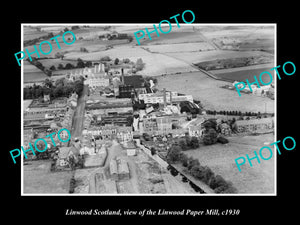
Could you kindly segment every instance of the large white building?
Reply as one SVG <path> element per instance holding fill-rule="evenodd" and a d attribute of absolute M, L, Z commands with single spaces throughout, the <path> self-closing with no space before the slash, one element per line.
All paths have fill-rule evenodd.
<path fill-rule="evenodd" d="M 271 85 L 260 85 L 260 87 L 258 87 L 258 86 L 254 84 L 255 85 L 251 85 L 251 87 L 252 91 L 250 89 L 248 85 L 246 85 L 246 87 L 242 90 L 248 90 L 246 91 L 252 92 L 253 96 L 254 95 L 261 96 L 263 96 L 267 94 L 265 93 L 271 89 Z M 236 86 L 240 89 L 244 87 L 244 85 L 243 84 L 239 84 Z M 235 88 L 235 84 L 240 83 L 236 81 L 232 84 Z"/>
<path fill-rule="evenodd" d="M 143 100 L 145 104 L 154 104 L 159 103 L 163 104 L 164 102 L 164 93 L 148 93 L 146 94 L 139 94 L 138 96 L 139 100 Z M 176 102 L 187 101 L 193 102 L 193 98 L 192 95 L 178 95 L 178 93 L 176 92 L 165 92 L 166 96 L 165 97 L 166 103 Z"/>
<path fill-rule="evenodd" d="M 101 64 L 97 65 L 95 65 L 94 68 L 89 68 L 79 69 L 75 71 L 71 72 L 71 74 L 69 74 L 69 80 L 73 81 L 77 79 L 81 76 L 85 78 L 84 83 L 86 85 L 87 85 L 92 88 L 101 87 L 105 87 L 109 86 L 109 79 L 105 71 L 104 64 L 99 63 Z"/>

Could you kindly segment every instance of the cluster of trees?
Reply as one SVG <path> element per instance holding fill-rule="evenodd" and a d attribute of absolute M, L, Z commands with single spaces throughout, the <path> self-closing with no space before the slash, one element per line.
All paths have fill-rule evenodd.
<path fill-rule="evenodd" d="M 64 69 L 68 70 L 78 68 L 83 68 L 92 66 L 92 62 L 90 61 L 86 61 L 85 63 L 82 59 L 78 58 L 77 60 L 77 64 L 75 65 L 74 65 L 70 63 L 68 63 L 64 66 L 61 64 L 58 65 L 57 69 L 60 70 L 64 70 Z M 56 70 L 56 68 L 53 64 L 50 68 L 51 72 L 52 71 Z"/>
<path fill-rule="evenodd" d="M 103 56 L 105 57 L 101 57 L 100 60 L 102 62 L 107 62 L 111 61 L 111 58 L 108 56 Z"/>
<path fill-rule="evenodd" d="M 47 79 L 46 79 L 42 85 L 35 85 L 28 87 L 24 87 L 23 91 L 24 93 L 24 99 L 32 99 L 43 98 L 44 95 L 46 95 L 50 94 L 50 98 L 67 97 L 69 97 L 71 93 L 75 92 L 79 95 L 81 95 L 83 88 L 83 79 L 77 80 L 73 82 L 74 81 L 68 81 L 64 78 L 60 78 L 62 79 L 58 79 L 54 84 L 51 80 Z"/>
<path fill-rule="evenodd" d="M 207 71 L 210 70 L 220 69 L 229 68 L 233 68 L 246 66 L 255 64 L 255 61 L 259 59 L 257 57 L 240 57 L 242 58 L 238 58 L 218 59 L 210 61 L 203 62 L 196 64 L 198 67 L 202 69 Z M 268 57 L 261 57 L 259 58 L 260 63 L 269 63 L 271 59 Z"/>
<path fill-rule="evenodd" d="M 194 159 L 193 157 L 189 157 L 180 151 L 180 147 L 178 146 L 174 146 L 171 151 L 172 155 L 168 154 L 168 162 L 171 163 L 180 163 L 185 167 L 187 172 L 195 178 L 200 180 L 211 187 L 216 193 L 237 193 L 237 189 L 233 186 L 231 182 L 226 181 L 223 177 L 219 175 L 215 175 L 215 174 L 208 166 L 204 166 L 200 165 L 200 163 L 198 159 Z"/>
<path fill-rule="evenodd" d="M 204 122 L 203 126 L 205 128 L 202 140 L 205 145 L 211 145 L 216 143 L 219 142 L 223 144 L 228 143 L 228 141 L 227 139 L 223 137 L 218 135 L 218 132 L 220 132 L 220 127 L 217 126 L 217 123 L 215 119 L 211 118 Z M 234 122 L 235 124 L 235 119 L 228 121 L 230 127 L 233 127 Z"/>
<path fill-rule="evenodd" d="M 206 145 L 211 145 L 216 143 L 218 139 L 218 134 L 216 130 L 217 130 L 217 124 L 216 120 L 212 119 L 207 119 L 209 120 L 205 121 L 203 125 L 205 129 L 203 137 L 203 143 Z"/>
<path fill-rule="evenodd" d="M 131 61 L 129 61 L 131 60 L 127 58 L 120 60 L 119 58 L 115 58 L 114 61 L 108 56 L 104 56 L 100 58 L 100 62 L 106 63 L 107 62 L 113 61 L 114 65 L 119 65 L 121 63 L 130 64 L 130 62 L 133 66 L 133 70 L 128 72 L 135 73 L 142 70 L 144 68 L 145 64 L 142 59 L 143 58 L 138 58 L 136 62 L 135 63 Z"/>
<path fill-rule="evenodd" d="M 117 65 L 121 63 L 129 64 L 130 63 L 134 64 L 134 62 L 131 62 L 129 58 L 126 58 L 122 59 L 122 62 L 120 59 L 116 58 L 115 57 L 114 64 Z M 107 56 L 106 56 L 106 57 L 110 58 Z"/>
<path fill-rule="evenodd" d="M 188 136 L 190 135 L 186 135 L 185 138 L 181 138 L 179 141 L 178 145 L 179 145 L 182 151 L 186 151 L 187 150 L 199 148 L 200 144 L 199 146 L 199 141 L 197 137 L 193 136 L 193 137 Z"/>

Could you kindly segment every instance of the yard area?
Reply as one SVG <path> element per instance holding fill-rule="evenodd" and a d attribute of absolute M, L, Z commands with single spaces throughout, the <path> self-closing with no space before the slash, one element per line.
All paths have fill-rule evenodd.
<path fill-rule="evenodd" d="M 246 157 L 245 154 L 248 154 L 250 158 L 254 156 L 254 151 L 259 152 L 259 149 L 264 146 L 269 146 L 270 143 L 274 142 L 274 134 L 263 134 L 265 135 L 253 136 L 242 136 L 228 137 L 229 143 L 224 145 L 220 144 L 216 144 L 208 146 L 201 145 L 199 149 L 184 151 L 185 154 L 199 160 L 200 164 L 209 166 L 215 174 L 221 175 L 224 179 L 232 182 L 234 186 L 238 189 L 238 193 L 249 194 L 247 193 L 258 194 L 273 194 L 275 191 L 274 178 L 275 164 L 274 153 L 278 151 L 273 152 L 273 157 L 269 160 L 265 161 L 261 159 L 260 165 L 256 160 L 252 160 L 253 167 L 250 167 L 248 161 L 243 165 L 241 167 L 241 171 L 240 173 L 235 163 L 235 159 L 242 156 Z M 268 153 L 264 152 L 262 153 L 267 155 Z"/>
<path fill-rule="evenodd" d="M 36 161 L 27 161 L 28 165 L 23 165 L 23 184 L 24 194 L 68 194 L 69 192 L 70 181 L 72 176 L 72 172 L 70 171 L 54 172 L 50 172 L 51 160 L 38 160 Z"/>

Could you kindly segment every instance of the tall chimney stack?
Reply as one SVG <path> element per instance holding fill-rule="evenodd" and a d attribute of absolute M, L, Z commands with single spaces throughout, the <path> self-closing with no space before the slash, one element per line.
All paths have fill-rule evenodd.
<path fill-rule="evenodd" d="M 124 86 L 124 74 L 123 69 L 122 67 L 121 74 L 121 81 Z"/>
<path fill-rule="evenodd" d="M 163 88 L 163 97 L 164 105 L 164 109 L 166 106 L 166 88 Z"/>

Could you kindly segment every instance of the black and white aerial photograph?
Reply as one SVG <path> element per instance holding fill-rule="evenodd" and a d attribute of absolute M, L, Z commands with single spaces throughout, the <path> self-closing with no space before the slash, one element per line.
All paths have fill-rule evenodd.
<path fill-rule="evenodd" d="M 155 31 L 152 23 L 142 24 L 77 23 L 67 24 L 55 24 L 23 23 L 21 27 L 23 52 L 18 55 L 22 70 L 21 100 L 22 104 L 22 146 L 26 152 L 21 159 L 21 195 L 56 195 L 79 196 L 99 195 L 116 196 L 120 195 L 139 196 L 171 195 L 202 196 L 276 195 L 276 151 L 274 146 L 276 131 L 276 71 L 271 69 L 276 67 L 276 24 L 272 23 L 188 24 L 164 23 Z"/>

